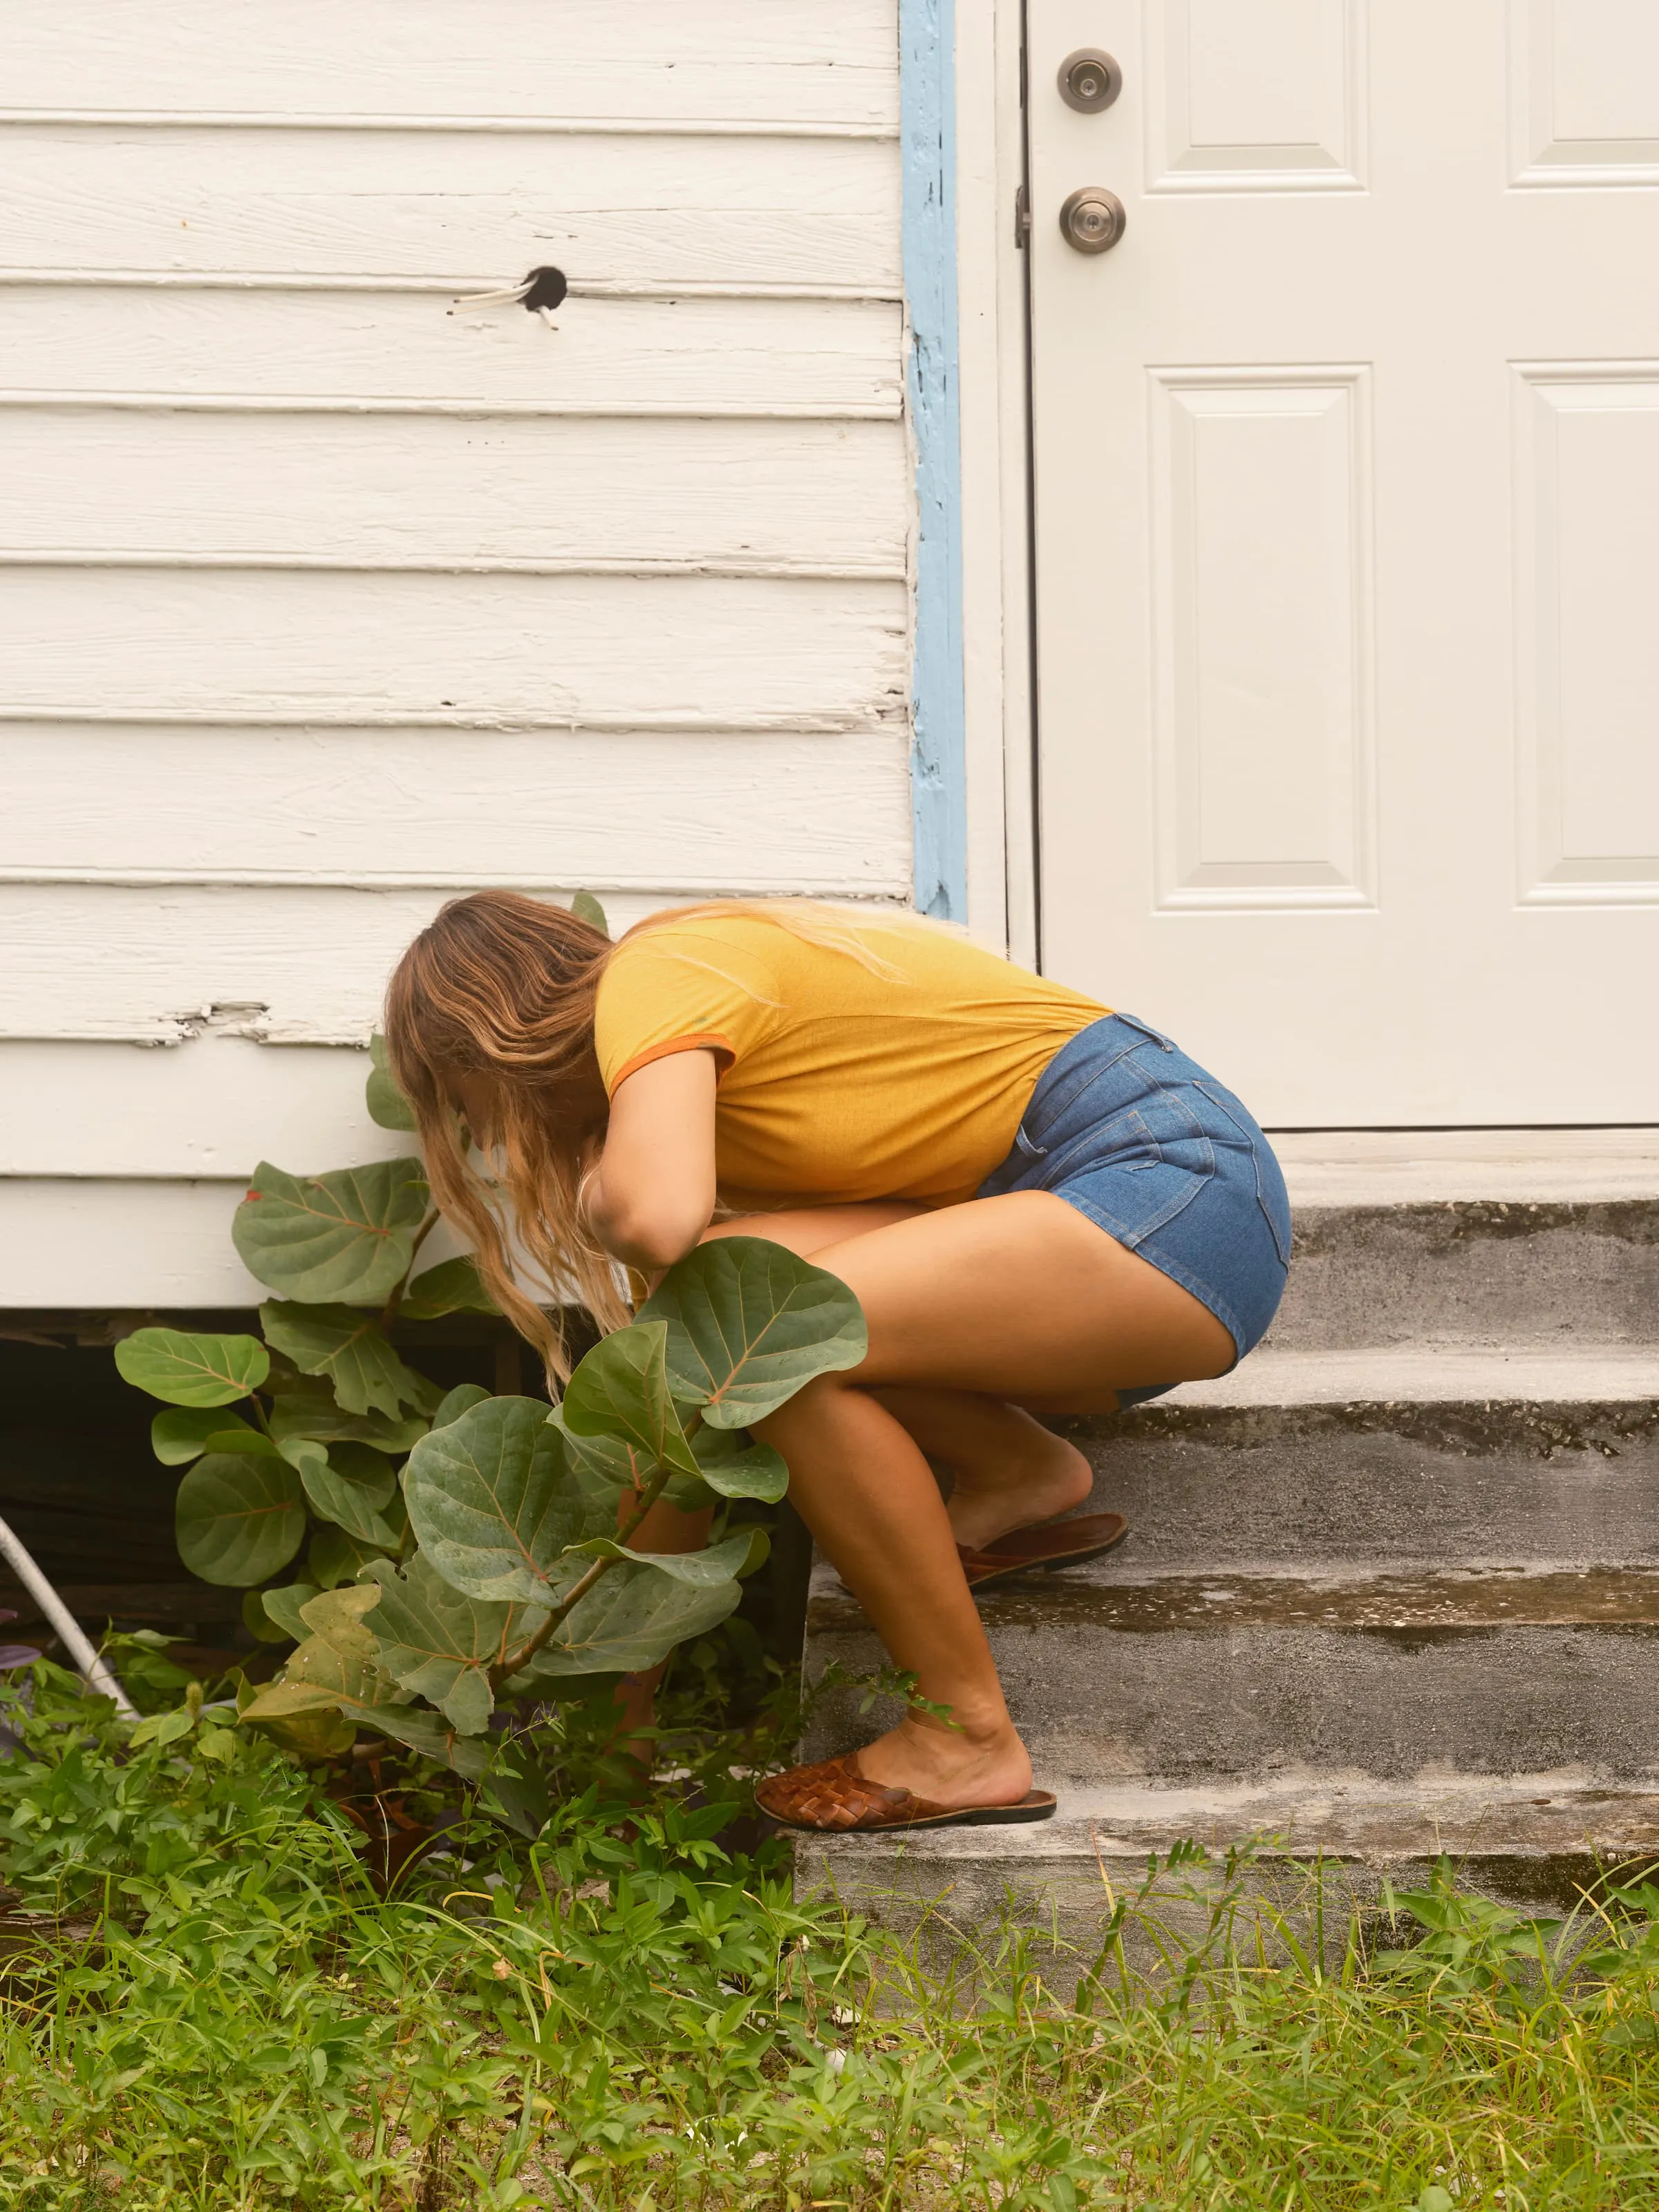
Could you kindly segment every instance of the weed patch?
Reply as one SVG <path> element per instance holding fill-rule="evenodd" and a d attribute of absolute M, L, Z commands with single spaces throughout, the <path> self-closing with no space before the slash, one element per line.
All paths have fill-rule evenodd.
<path fill-rule="evenodd" d="M 1373 1927 L 1315 1895 L 1263 1908 L 1248 1854 L 1219 1863 L 1188 1846 L 1133 1895 L 1106 1898 L 1073 2002 L 1051 1993 L 1045 1948 L 1012 1925 L 948 1969 L 821 1899 L 793 1897 L 783 1848 L 746 1830 L 741 1763 L 767 1757 L 768 1742 L 720 1731 L 694 1677 L 669 1699 L 657 1786 L 605 1753 L 605 1714 L 571 1702 L 544 1723 L 556 1811 L 527 1837 L 447 1770 L 411 1761 L 394 1775 L 298 1765 L 141 1643 L 116 1654 L 152 1725 L 133 1732 L 48 1662 L 16 1678 L 3 1717 L 18 1739 L 0 1783 L 0 2204 L 20 2211 L 496 2207 L 890 2211 L 1248 2209 L 1317 2212 L 1608 2212 L 1659 2203 L 1659 1890 L 1613 1887 L 1565 1922 L 1529 1921 L 1463 1892 L 1446 1865 Z M 376 1858 L 364 1813 L 393 1792 L 424 1843 L 395 1869 Z"/>

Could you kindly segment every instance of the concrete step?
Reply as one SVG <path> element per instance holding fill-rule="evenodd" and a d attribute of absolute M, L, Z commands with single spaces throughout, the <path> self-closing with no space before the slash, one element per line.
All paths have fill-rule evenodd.
<path fill-rule="evenodd" d="M 1425 1205 L 1484 1201 L 1581 1205 L 1659 1198 L 1659 1127 L 1656 1125 L 1572 1128 L 1462 1127 L 1410 1130 L 1274 1130 L 1269 1136 L 1285 1173 L 1293 1207 Z"/>
<path fill-rule="evenodd" d="M 1659 1705 L 1659 1569 L 1629 1566 L 1420 1575 L 1192 1574 L 1131 1577 L 1123 1568 L 1032 1576 L 984 1592 L 980 1606 L 1009 1703 L 1042 1785 L 1065 1793 L 1103 1790 L 1131 1779 L 1144 1786 L 1240 1789 L 1292 1770 L 1353 1773 L 1394 1790 L 1412 1784 L 1427 1767 L 1471 1778 L 1568 1768 L 1603 1787 L 1659 1790 L 1659 1739 L 1647 1718 Z M 856 1604 L 826 1572 L 811 1597 L 809 1636 L 817 1668 L 833 1659 L 858 1673 L 878 1664 L 879 1650 Z M 852 1694 L 828 1700 L 813 1725 L 810 1755 L 830 1756 L 867 1738 L 872 1723 Z"/>
<path fill-rule="evenodd" d="M 1456 1859 L 1461 1884 L 1528 1913 L 1565 1916 L 1609 1881 L 1635 1876 L 1659 1859 L 1659 1796 L 1590 1786 L 1571 1771 L 1491 1778 L 1442 1775 L 1392 1790 L 1364 1778 L 1304 1771 L 1256 1784 L 1181 1790 L 1124 1785 L 1062 1795 L 1055 1818 L 1025 1828 L 921 1830 L 912 1835 L 795 1838 L 796 1880 L 916 1940 L 930 1966 L 971 1971 L 975 1955 L 989 1962 L 1000 1929 L 1024 1930 L 1045 1982 L 1067 1995 L 1097 1957 L 1114 1902 L 1151 1887 L 1144 1917 L 1128 1923 L 1129 1964 L 1153 1975 L 1212 1932 L 1214 1910 L 1229 1887 L 1256 1907 L 1272 1951 L 1279 1948 L 1285 1920 L 1303 1943 L 1321 1938 L 1333 1962 L 1340 1956 L 1350 1911 L 1375 1914 L 1387 1879 L 1401 1890 L 1420 1885 L 1443 1853 Z M 1241 1876 L 1227 1857 L 1249 1838 L 1248 1865 Z"/>
<path fill-rule="evenodd" d="M 1096 1470 L 1095 1491 L 1083 1510 L 1127 1513 L 1131 1532 L 1121 1557 L 1139 1571 L 1285 1565 L 1299 1573 L 1314 1563 L 1502 1565 L 1532 1560 L 1582 1565 L 1659 1561 L 1659 1353 L 1614 1346 L 1567 1357 L 1414 1346 L 1379 1353 L 1278 1352 L 1265 1347 L 1219 1382 L 1191 1384 L 1125 1414 L 1056 1423 L 1083 1448 Z"/>
<path fill-rule="evenodd" d="M 1443 1337 L 1468 1343 L 1543 1348 L 1654 1342 L 1659 1301 L 1659 1198 L 1580 1204 L 1498 1201 L 1295 1206 L 1293 1267 L 1267 1343 L 1277 1348 L 1316 1349 L 1402 1345 Z"/>
<path fill-rule="evenodd" d="M 1292 1199 L 1296 1261 L 1270 1342 L 1283 1348 L 1320 1349 L 1429 1342 L 1437 1338 L 1492 1345 L 1654 1344 L 1659 1328 L 1659 1130 L 1610 1130 L 1279 1133 L 1273 1136 Z"/>
<path fill-rule="evenodd" d="M 981 1607 L 1016 1719 L 1061 1814 L 1041 1826 L 803 1843 L 801 1870 L 903 1922 L 949 1892 L 940 1925 L 983 1921 L 1001 1901 L 1086 1941 L 1111 1886 L 1191 1839 L 1218 1851 L 1255 1839 L 1264 1866 L 1322 1853 L 1351 1869 L 1346 1895 L 1373 1898 L 1382 1868 L 1405 1880 L 1443 1849 L 1465 1856 L 1470 1879 L 1497 1894 L 1571 1897 L 1599 1863 L 1659 1853 L 1659 1130 L 1304 1133 L 1274 1136 L 1291 1191 L 1297 1250 L 1286 1301 L 1269 1340 L 1228 1378 L 1189 1386 L 1124 1415 L 1061 1423 L 1096 1468 L 1088 1510 L 1124 1510 L 1132 1531 L 1120 1551 L 1081 1570 L 1024 1577 L 982 1594 Z M 861 1673 L 883 1656 L 855 1604 L 821 1563 L 809 1606 L 808 1675 L 835 1660 Z M 832 1696 L 820 1709 L 805 1754 L 819 1758 L 866 1740 L 887 1717 Z"/>
<path fill-rule="evenodd" d="M 1659 1340 L 1630 1344 L 1585 1342 L 1567 1346 L 1485 1346 L 1449 1338 L 1354 1348 L 1287 1348 L 1267 1342 L 1231 1373 L 1212 1381 L 1182 1383 L 1168 1402 L 1208 1407 L 1277 1408 L 1310 1406 L 1531 1402 L 1583 1407 L 1650 1399 L 1659 1395 Z"/>

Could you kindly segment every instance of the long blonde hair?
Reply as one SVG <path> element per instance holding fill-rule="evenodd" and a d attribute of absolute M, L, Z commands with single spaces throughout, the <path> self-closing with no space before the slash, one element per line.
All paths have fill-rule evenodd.
<path fill-rule="evenodd" d="M 526 1295 L 514 1274 L 505 1217 L 510 1213 L 517 1243 L 556 1301 L 571 1289 L 603 1330 L 622 1326 L 629 1317 L 613 1259 L 596 1243 L 579 1210 L 583 1147 L 602 1134 L 609 1108 L 594 1046 L 594 1014 L 599 981 L 618 946 L 565 907 L 502 890 L 482 890 L 448 902 L 403 955 L 388 986 L 384 1028 L 392 1073 L 414 1111 L 431 1189 L 440 1210 L 471 1239 L 483 1284 L 501 1311 L 543 1355 L 552 1384 L 567 1380 L 571 1366 L 559 1304 L 546 1311 Z M 765 921 L 884 975 L 897 973 L 866 944 L 852 915 L 811 901 L 726 902 L 664 910 L 635 925 L 622 942 L 692 919 L 730 917 Z M 474 1164 L 453 1101 L 457 1078 L 483 1077 L 494 1092 L 499 1176 L 485 1177 Z"/>

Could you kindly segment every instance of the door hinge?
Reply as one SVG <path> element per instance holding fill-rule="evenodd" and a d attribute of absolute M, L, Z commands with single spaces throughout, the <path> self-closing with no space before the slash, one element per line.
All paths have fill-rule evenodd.
<path fill-rule="evenodd" d="M 1017 188 L 1015 198 L 1014 221 L 1014 242 L 1018 249 L 1024 249 L 1031 230 L 1031 216 L 1027 187 L 1023 184 Z"/>

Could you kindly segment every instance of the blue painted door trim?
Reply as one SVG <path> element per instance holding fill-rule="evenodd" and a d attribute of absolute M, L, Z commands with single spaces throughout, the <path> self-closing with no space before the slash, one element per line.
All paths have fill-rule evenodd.
<path fill-rule="evenodd" d="M 961 484 L 955 189 L 954 0 L 899 0 L 902 167 L 902 265 L 910 333 L 907 383 L 915 447 L 918 530 L 914 622 L 912 781 L 915 903 L 923 913 L 962 922 L 967 912 L 965 709 L 963 641 Z"/>

